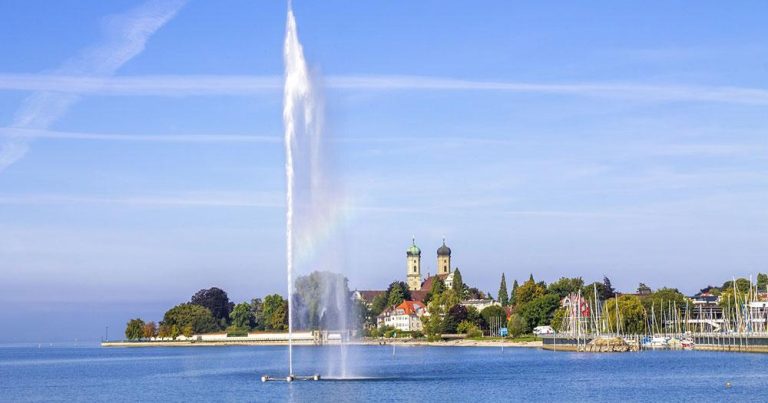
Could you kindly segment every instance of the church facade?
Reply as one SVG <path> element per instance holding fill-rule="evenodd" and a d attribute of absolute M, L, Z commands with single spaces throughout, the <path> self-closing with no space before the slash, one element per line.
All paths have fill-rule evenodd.
<path fill-rule="evenodd" d="M 451 250 L 446 244 L 444 238 L 441 246 L 437 250 L 437 272 L 435 276 L 428 275 L 426 278 L 422 278 L 421 269 L 421 249 L 416 245 L 414 237 L 411 245 L 406 251 L 406 261 L 407 265 L 406 270 L 407 284 L 410 291 L 415 292 L 427 292 L 431 289 L 431 285 L 435 278 L 441 279 L 449 289 L 452 285 L 453 273 L 451 266 Z"/>

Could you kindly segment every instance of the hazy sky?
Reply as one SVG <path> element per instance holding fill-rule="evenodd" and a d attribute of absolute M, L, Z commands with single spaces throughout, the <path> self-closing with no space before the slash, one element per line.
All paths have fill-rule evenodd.
<path fill-rule="evenodd" d="M 423 271 L 434 271 L 435 252 L 444 234 L 466 282 L 496 292 L 501 271 L 509 280 L 581 275 L 590 282 L 608 275 L 619 290 L 632 291 L 640 280 L 654 288 L 667 284 L 688 293 L 730 278 L 768 271 L 768 43 L 768 3 L 758 1 L 733 4 L 721 2 L 553 3 L 410 1 L 295 1 L 294 7 L 305 52 L 323 88 L 333 176 L 343 191 L 344 213 L 336 229 L 345 246 L 338 251 L 353 288 L 383 288 L 392 280 L 405 278 L 405 250 L 414 234 L 423 252 Z M 0 3 L 0 322 L 19 332 L 0 334 L 0 340 L 45 340 L 98 339 L 108 324 L 115 337 L 130 317 L 159 320 L 166 309 L 205 287 L 220 286 L 237 302 L 273 292 L 285 293 L 284 188 L 282 133 L 282 48 L 286 7 L 283 1 L 79 1 L 7 0 Z"/>

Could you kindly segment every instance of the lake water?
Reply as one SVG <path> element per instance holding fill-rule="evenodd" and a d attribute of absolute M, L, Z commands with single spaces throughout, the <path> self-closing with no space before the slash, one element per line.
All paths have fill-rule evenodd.
<path fill-rule="evenodd" d="M 187 347 L 165 348 L 35 347 L 0 347 L 0 400 L 5 401 L 316 401 L 388 401 L 421 402 L 428 401 L 493 402 L 517 400 L 542 401 L 768 401 L 768 355 L 681 351 L 677 352 L 664 351 L 615 354 L 593 354 L 554 352 L 524 348 L 499 348 L 413 347 L 369 346 L 348 346 L 349 373 L 361 379 L 262 383 L 261 374 L 285 376 L 287 351 L 284 347 Z M 339 347 L 295 347 L 296 374 L 338 375 L 341 354 Z"/>

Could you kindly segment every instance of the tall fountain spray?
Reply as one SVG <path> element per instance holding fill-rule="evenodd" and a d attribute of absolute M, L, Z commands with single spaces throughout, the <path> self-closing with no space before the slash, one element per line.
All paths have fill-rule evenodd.
<path fill-rule="evenodd" d="M 318 114 L 318 103 L 297 33 L 295 18 L 289 1 L 283 54 L 285 67 L 284 98 L 283 117 L 285 129 L 284 135 L 286 159 L 285 165 L 286 181 L 286 249 L 288 296 L 289 364 L 289 375 L 293 375 L 293 299 L 294 241 L 295 210 L 296 170 L 294 166 L 294 154 L 302 143 L 309 141 L 308 167 L 302 167 L 306 177 L 300 179 L 309 181 L 310 193 L 321 184 L 315 177 L 319 175 L 318 161 L 319 155 L 318 148 L 321 124 Z"/>

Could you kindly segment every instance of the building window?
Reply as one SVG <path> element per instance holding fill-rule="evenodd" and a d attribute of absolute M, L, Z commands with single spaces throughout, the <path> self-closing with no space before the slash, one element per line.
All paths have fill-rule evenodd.
<path fill-rule="evenodd" d="M 444 270 L 447 270 L 447 266 L 444 266 Z"/>

